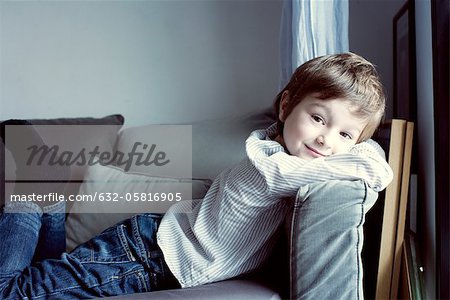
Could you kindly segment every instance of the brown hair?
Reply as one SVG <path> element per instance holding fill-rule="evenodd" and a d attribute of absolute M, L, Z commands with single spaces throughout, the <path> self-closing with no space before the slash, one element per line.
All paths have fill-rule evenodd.
<path fill-rule="evenodd" d="M 368 122 L 366 126 L 363 130 L 357 142 L 359 142 L 369 139 L 373 134 L 381 122 L 385 109 L 385 96 L 379 76 L 373 64 L 361 57 L 353 53 L 341 53 L 343 54 L 327 55 L 318 57 L 306 62 L 296 69 L 289 82 L 277 96 L 275 103 L 275 109 L 278 120 L 277 125 L 278 133 L 282 136 L 284 124 L 279 118 L 280 106 L 280 102 L 285 91 L 288 91 L 290 97 L 285 110 L 286 118 L 291 113 L 295 106 L 303 100 L 306 96 L 314 93 L 316 97 L 323 100 L 340 98 L 344 98 L 349 101 L 351 105 L 358 109 L 354 113 L 363 118 L 367 118 Z"/>

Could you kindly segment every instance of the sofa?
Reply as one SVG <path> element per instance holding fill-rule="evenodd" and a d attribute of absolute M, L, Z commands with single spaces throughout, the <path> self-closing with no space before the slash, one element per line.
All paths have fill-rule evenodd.
<path fill-rule="evenodd" d="M 296 197 L 285 201 L 286 218 L 278 233 L 276 245 L 271 256 L 264 265 L 250 274 L 245 274 L 240 277 L 197 287 L 110 297 L 114 299 L 271 299 L 363 299 L 363 266 L 361 255 L 363 244 L 363 227 L 366 214 L 376 201 L 378 194 L 369 189 L 363 181 L 336 181 L 316 184 L 300 188 Z M 119 164 L 72 165 L 71 180 L 66 189 L 66 194 L 91 195 L 95 193 L 122 193 L 183 190 L 193 199 L 203 198 L 214 178 L 223 170 L 245 158 L 245 139 L 252 130 L 267 127 L 275 121 L 271 108 L 239 117 L 197 122 L 186 126 L 174 127 L 178 135 L 170 139 L 160 132 L 163 125 L 146 125 L 128 128 L 122 115 L 114 115 L 101 118 L 72 118 L 37 120 L 30 119 L 48 144 L 56 144 L 79 149 L 92 149 L 93 145 L 99 146 L 100 151 L 129 153 L 137 142 L 150 145 L 159 145 L 167 143 L 166 149 L 174 149 L 180 159 L 192 158 L 183 171 L 156 171 L 148 166 L 134 163 L 125 167 Z M 163 213 L 169 206 L 160 204 L 151 206 L 131 208 L 123 200 L 111 209 L 111 204 L 97 201 L 94 205 L 81 202 L 68 203 L 66 224 L 67 252 L 115 223 L 141 211 Z M 6 153 L 5 178 L 10 182 L 14 179 L 14 166 Z M 349 244 L 353 245 L 339 253 L 329 253 L 324 250 L 330 245 Z M 326 221 L 335 224 L 332 231 L 325 232 L 321 229 Z M 7 196 L 14 188 L 14 183 L 7 183 L 5 188 Z M 321 215 L 321 222 L 316 224 L 310 216 Z M 48 129 L 62 127 L 64 135 Z M 317 256 L 306 255 L 305 247 L 309 247 L 307 253 L 315 252 Z"/>

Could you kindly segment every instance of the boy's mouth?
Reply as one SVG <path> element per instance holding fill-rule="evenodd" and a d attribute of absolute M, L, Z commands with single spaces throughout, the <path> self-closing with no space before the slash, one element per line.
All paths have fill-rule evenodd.
<path fill-rule="evenodd" d="M 309 151 L 307 152 L 311 153 L 309 154 L 315 157 L 322 157 L 326 155 L 317 150 L 307 145 L 305 145 L 306 147 Z"/>

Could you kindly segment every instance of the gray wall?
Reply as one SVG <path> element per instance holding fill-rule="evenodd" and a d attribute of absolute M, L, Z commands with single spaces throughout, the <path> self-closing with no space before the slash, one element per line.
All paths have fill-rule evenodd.
<path fill-rule="evenodd" d="M 37 118 L 93 116 L 101 116 L 112 113 L 121 113 L 125 116 L 126 124 L 133 125 L 163 122 L 186 122 L 242 114 L 271 104 L 278 90 L 279 66 L 278 36 L 281 13 L 281 1 L 147 1 L 0 1 L 1 38 L 0 43 L 0 88 L 0 119 L 11 118 Z"/>
<path fill-rule="evenodd" d="M 350 0 L 349 3 L 349 46 L 351 51 L 361 55 L 376 65 L 378 71 L 386 91 L 387 100 L 386 119 L 392 118 L 393 113 L 392 109 L 393 87 L 393 18 L 405 1 L 403 0 L 391 0 L 387 1 L 381 0 Z"/>
<path fill-rule="evenodd" d="M 145 124 L 151 122 L 185 122 L 245 113 L 271 104 L 278 89 L 279 63 L 279 31 L 282 0 L 261 1 L 156 1 L 0 1 L 1 26 L 0 55 L 1 68 L 0 119 L 15 117 L 98 116 L 119 112 L 125 115 L 127 124 Z M 392 98 L 392 18 L 404 1 L 350 0 L 350 24 L 349 28 L 350 50 L 363 55 L 378 66 L 390 102 Z M 387 105 L 387 118 L 392 116 L 391 105 Z"/>

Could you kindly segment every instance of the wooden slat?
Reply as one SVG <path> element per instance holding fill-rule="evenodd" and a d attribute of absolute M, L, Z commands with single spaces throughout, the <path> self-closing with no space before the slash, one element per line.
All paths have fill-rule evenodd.
<path fill-rule="evenodd" d="M 394 255 L 397 223 L 399 204 L 399 199 L 401 187 L 402 168 L 403 162 L 404 144 L 406 129 L 406 121 L 402 120 L 392 120 L 391 125 L 391 130 L 389 148 L 388 161 L 393 171 L 394 178 L 390 185 L 386 188 L 381 239 L 380 246 L 380 256 L 378 268 L 376 292 L 376 299 L 389 299 L 390 293 Z"/>
<path fill-rule="evenodd" d="M 412 149 L 413 139 L 414 123 L 407 122 L 404 150 L 402 172 L 399 211 L 398 216 L 398 222 L 396 230 L 396 237 L 393 269 L 390 298 L 393 299 L 397 299 L 398 287 L 402 253 L 402 246 L 404 241 L 404 237 L 407 207 L 409 191 L 409 186 L 411 162 Z"/>

